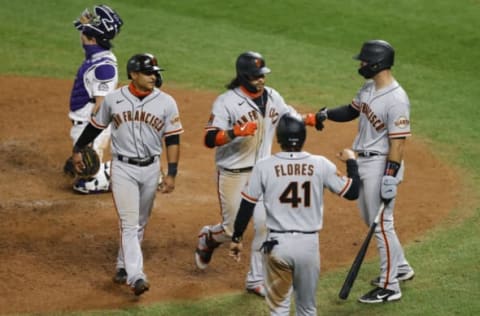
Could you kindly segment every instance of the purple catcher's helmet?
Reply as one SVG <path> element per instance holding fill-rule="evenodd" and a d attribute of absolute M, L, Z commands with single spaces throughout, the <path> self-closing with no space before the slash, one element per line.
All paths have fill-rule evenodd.
<path fill-rule="evenodd" d="M 113 39 L 120 31 L 121 26 L 123 25 L 123 21 L 117 13 L 107 5 L 96 5 L 92 13 L 87 9 L 84 10 L 80 18 L 74 21 L 74 26 L 80 31 L 87 36 L 96 38 L 99 45 L 111 47 L 109 41 Z"/>

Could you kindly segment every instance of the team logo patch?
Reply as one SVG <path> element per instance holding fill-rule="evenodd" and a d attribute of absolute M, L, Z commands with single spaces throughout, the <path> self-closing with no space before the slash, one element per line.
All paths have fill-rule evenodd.
<path fill-rule="evenodd" d="M 397 119 L 394 123 L 398 128 L 407 128 L 405 127 L 409 126 L 410 122 L 406 117 L 401 116 L 401 117 Z"/>
<path fill-rule="evenodd" d="M 180 117 L 178 116 L 174 118 L 170 121 L 171 124 L 175 124 L 179 122 L 180 122 Z"/>
<path fill-rule="evenodd" d="M 98 86 L 98 90 L 101 91 L 109 91 L 109 89 L 108 85 L 104 83 L 100 83 Z"/>
<path fill-rule="evenodd" d="M 262 64 L 262 61 L 259 59 L 255 59 L 255 64 L 257 68 L 261 68 Z"/>

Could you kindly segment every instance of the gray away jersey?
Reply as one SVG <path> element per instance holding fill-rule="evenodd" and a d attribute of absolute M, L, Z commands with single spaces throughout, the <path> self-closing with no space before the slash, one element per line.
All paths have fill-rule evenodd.
<path fill-rule="evenodd" d="M 143 158 L 160 155 L 162 152 L 162 137 L 183 133 L 183 128 L 180 119 L 178 108 L 174 99 L 168 94 L 156 88 L 153 92 L 141 100 L 130 93 L 128 86 L 125 86 L 107 95 L 98 112 L 92 117 L 91 121 L 94 126 L 98 128 L 104 128 L 112 121 L 112 155 L 120 155 L 132 158 Z"/>
<path fill-rule="evenodd" d="M 357 152 L 371 151 L 386 155 L 389 151 L 389 138 L 404 137 L 411 136 L 410 123 L 410 103 L 406 93 L 397 81 L 377 91 L 373 81 L 367 81 L 357 94 L 351 105 L 360 112 L 358 132 L 353 144 L 353 150 Z"/>
<path fill-rule="evenodd" d="M 224 168 L 234 169 L 254 166 L 257 160 L 270 155 L 276 127 L 279 119 L 282 115 L 288 112 L 295 111 L 291 106 L 287 105 L 281 95 L 275 90 L 269 87 L 265 87 L 268 93 L 268 100 L 266 104 L 265 117 L 263 117 L 257 105 L 248 97 L 243 94 L 240 88 L 229 90 L 222 94 L 214 101 L 210 118 L 205 128 L 206 131 L 218 129 L 223 130 L 233 129 L 233 125 L 240 124 L 244 124 L 250 121 L 256 121 L 258 125 L 255 135 L 244 137 L 237 137 L 230 142 L 222 146 L 216 147 L 216 154 L 215 158 L 217 166 Z"/>
<path fill-rule="evenodd" d="M 323 192 L 325 187 L 342 197 L 347 192 L 351 185 L 352 180 L 345 176 L 339 176 L 336 166 L 329 160 L 323 156 L 313 155 L 307 152 L 280 152 L 258 162 L 253 169 L 250 179 L 242 194 L 243 199 L 255 204 L 262 194 L 267 214 L 266 225 L 268 229 L 282 231 L 286 230 L 309 231 L 317 231 L 322 228 L 323 220 Z"/>

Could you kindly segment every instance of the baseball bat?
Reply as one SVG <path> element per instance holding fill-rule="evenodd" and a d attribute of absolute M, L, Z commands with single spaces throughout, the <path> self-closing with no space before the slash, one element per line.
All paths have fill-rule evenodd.
<path fill-rule="evenodd" d="M 382 202 L 379 208 L 376 216 L 373 222 L 370 227 L 367 235 L 360 249 L 355 258 L 339 293 L 339 298 L 344 300 L 347 299 L 359 271 L 362 263 L 366 254 L 370 242 L 374 233 L 375 229 L 379 222 L 382 213 L 386 205 Z"/>

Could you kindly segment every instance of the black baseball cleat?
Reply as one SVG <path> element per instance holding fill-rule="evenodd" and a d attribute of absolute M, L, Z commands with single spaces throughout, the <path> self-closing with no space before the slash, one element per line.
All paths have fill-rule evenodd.
<path fill-rule="evenodd" d="M 195 253 L 195 262 L 197 267 L 202 270 L 205 270 L 210 262 L 213 254 L 213 250 L 205 249 L 207 250 L 202 250 L 198 248 L 196 248 Z"/>
<path fill-rule="evenodd" d="M 113 278 L 114 283 L 121 284 L 122 284 L 126 283 L 127 279 L 127 273 L 125 269 L 123 268 L 118 268 Z"/>
<path fill-rule="evenodd" d="M 393 301 L 400 300 L 402 295 L 401 292 L 395 292 L 395 291 L 379 287 L 377 287 L 369 292 L 358 299 L 358 301 L 362 303 L 373 304 L 378 303 L 389 302 Z"/>
<path fill-rule="evenodd" d="M 132 291 L 134 292 L 135 296 L 139 296 L 143 294 L 144 292 L 148 291 L 150 286 L 148 282 L 143 279 L 138 279 L 134 284 L 133 288 L 132 286 Z"/>

